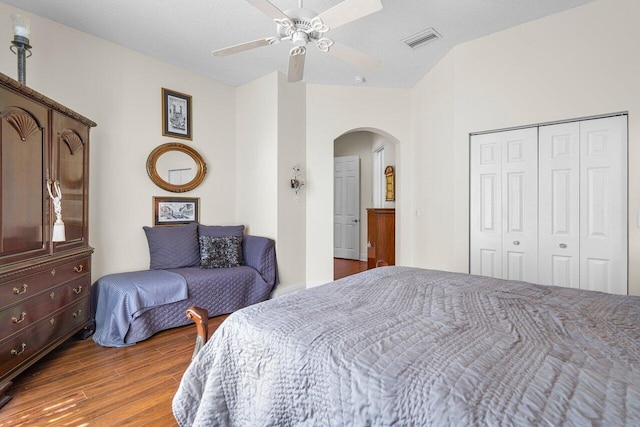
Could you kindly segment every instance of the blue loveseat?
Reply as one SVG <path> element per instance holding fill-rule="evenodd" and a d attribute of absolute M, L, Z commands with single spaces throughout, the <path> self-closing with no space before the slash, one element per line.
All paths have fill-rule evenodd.
<path fill-rule="evenodd" d="M 244 226 L 209 226 L 190 224 L 185 226 L 145 228 L 150 252 L 150 270 L 138 272 L 113 274 L 100 278 L 94 285 L 93 291 L 96 328 L 93 338 L 98 344 L 106 346 L 123 346 L 130 345 L 148 338 L 159 331 L 192 323 L 184 314 L 189 306 L 198 306 L 207 309 L 210 317 L 230 313 L 239 309 L 268 299 L 278 279 L 274 240 L 263 237 L 243 235 Z M 202 268 L 201 261 L 206 255 L 200 252 L 203 240 L 228 243 L 230 238 L 241 241 L 238 251 L 242 254 L 240 265 L 220 268 Z M 169 298 L 162 296 L 158 297 L 161 281 L 166 279 L 186 282 L 186 287 Z M 150 301 L 151 306 L 145 306 L 144 300 Z"/>

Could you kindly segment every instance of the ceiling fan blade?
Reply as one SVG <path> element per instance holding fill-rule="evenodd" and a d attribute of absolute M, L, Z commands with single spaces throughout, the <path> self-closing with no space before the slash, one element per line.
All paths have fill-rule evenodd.
<path fill-rule="evenodd" d="M 227 56 L 245 51 L 256 48 L 278 43 L 280 41 L 276 38 L 272 37 L 267 37 L 269 38 L 260 39 L 236 45 L 212 51 L 211 53 L 216 56 Z"/>
<path fill-rule="evenodd" d="M 382 9 L 382 5 L 381 0 L 346 0 L 318 15 L 317 19 L 319 19 L 327 28 L 324 32 L 333 29 L 371 14 L 376 12 Z"/>
<path fill-rule="evenodd" d="M 293 22 L 284 12 L 267 0 L 245 0 L 256 8 L 269 17 L 279 23 L 284 24 L 288 23 L 291 26 L 293 26 Z"/>
<path fill-rule="evenodd" d="M 306 50 L 303 46 L 299 46 L 294 48 L 290 51 L 290 56 L 287 82 L 296 82 L 302 80 L 304 69 L 305 60 L 306 54 Z"/>
<path fill-rule="evenodd" d="M 380 66 L 380 61 L 376 58 L 370 56 L 350 47 L 337 43 L 333 43 L 326 52 L 344 61 L 365 69 L 374 70 Z"/>

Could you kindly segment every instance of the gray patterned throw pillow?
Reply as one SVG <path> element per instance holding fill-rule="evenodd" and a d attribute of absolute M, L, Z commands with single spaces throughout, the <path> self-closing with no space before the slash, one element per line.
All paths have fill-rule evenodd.
<path fill-rule="evenodd" d="M 200 260 L 201 268 L 219 268 L 236 267 L 241 265 L 243 261 L 242 241 L 243 237 L 241 236 L 215 237 L 207 236 L 199 236 L 200 252 Z"/>

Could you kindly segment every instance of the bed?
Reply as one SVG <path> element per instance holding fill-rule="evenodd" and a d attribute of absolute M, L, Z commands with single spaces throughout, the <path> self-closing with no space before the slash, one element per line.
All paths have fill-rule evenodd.
<path fill-rule="evenodd" d="M 403 267 L 381 267 L 295 294 L 273 299 L 241 310 L 228 317 L 196 356 L 185 373 L 173 401 L 173 412 L 180 425 L 364 426 L 369 425 L 640 425 L 640 297 L 624 296 L 446 272 Z"/>

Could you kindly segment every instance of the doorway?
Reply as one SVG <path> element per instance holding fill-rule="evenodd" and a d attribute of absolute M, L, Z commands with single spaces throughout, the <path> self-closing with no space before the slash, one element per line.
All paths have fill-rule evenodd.
<path fill-rule="evenodd" d="M 385 178 L 384 171 L 387 166 L 395 166 L 395 144 L 378 134 L 370 131 L 353 131 L 345 134 L 334 140 L 334 278 L 339 278 L 367 270 L 367 208 L 395 208 L 395 201 L 386 201 L 384 194 Z M 355 156 L 360 162 L 358 191 L 353 190 L 352 194 L 358 194 L 359 214 L 350 220 L 357 219 L 358 228 L 359 238 L 355 241 L 353 250 L 350 256 L 345 256 L 339 247 L 344 245 L 344 237 L 338 234 L 343 229 L 344 225 L 337 222 L 335 215 L 337 210 L 344 207 L 344 202 L 337 202 L 338 197 L 344 199 L 344 192 L 343 187 L 338 188 L 337 181 L 342 179 L 335 179 L 336 158 Z"/>

